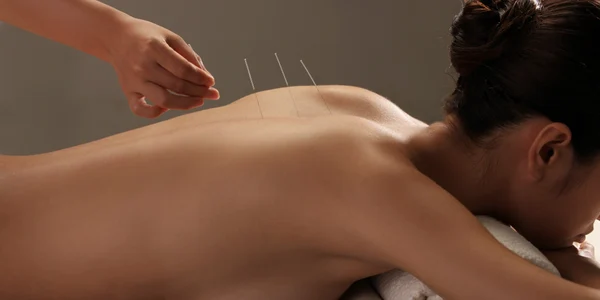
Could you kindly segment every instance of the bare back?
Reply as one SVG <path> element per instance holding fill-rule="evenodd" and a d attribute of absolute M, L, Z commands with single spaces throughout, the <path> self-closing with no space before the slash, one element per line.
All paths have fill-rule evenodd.
<path fill-rule="evenodd" d="M 0 229 L 0 242 L 10 246 L 0 248 L 0 295 L 10 294 L 13 299 L 35 299 L 52 294 L 57 299 L 90 299 L 91 294 L 102 300 L 117 296 L 134 299 L 141 294 L 161 294 L 173 299 L 316 299 L 336 298 L 354 280 L 377 271 L 382 267 L 358 259 L 360 242 L 347 227 L 348 215 L 355 215 L 364 199 L 367 184 L 390 159 L 376 155 L 366 160 L 363 153 L 397 146 L 380 146 L 376 143 L 395 143 L 395 135 L 424 127 L 384 98 L 360 88 L 330 86 L 321 88 L 305 87 L 267 91 L 245 97 L 227 106 L 195 113 L 84 145 L 47 154 L 8 159 L 0 192 L 4 219 L 10 228 Z"/>
<path fill-rule="evenodd" d="M 526 262 L 500 245 L 458 201 L 412 166 L 403 145 L 428 126 L 412 118 L 380 96 L 361 89 L 346 87 L 320 87 L 321 96 L 313 86 L 264 92 L 244 98 L 226 107 L 199 112 L 69 149 L 31 157 L 0 157 L 0 299 L 55 299 L 132 299 L 215 300 L 260 299 L 337 299 L 354 280 L 398 267 L 416 275 L 446 299 L 479 299 L 485 293 L 489 299 L 598 299 L 598 292 L 563 281 Z"/>

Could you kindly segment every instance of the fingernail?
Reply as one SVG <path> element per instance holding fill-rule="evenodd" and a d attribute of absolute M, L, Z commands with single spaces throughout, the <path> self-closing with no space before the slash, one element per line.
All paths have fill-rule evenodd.
<path fill-rule="evenodd" d="M 216 83 L 216 81 L 213 75 L 211 74 L 209 74 L 211 73 L 207 71 L 207 73 L 210 79 L 210 81 L 208 85 L 208 86 L 212 88 Z"/>
<path fill-rule="evenodd" d="M 209 99 L 213 100 L 217 100 L 220 99 L 220 93 L 216 88 L 211 87 L 208 91 L 210 95 Z"/>

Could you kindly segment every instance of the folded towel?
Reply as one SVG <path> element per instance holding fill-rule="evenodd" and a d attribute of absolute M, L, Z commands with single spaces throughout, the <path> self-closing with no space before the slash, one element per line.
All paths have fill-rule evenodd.
<path fill-rule="evenodd" d="M 384 300 L 441 300 L 442 298 L 437 295 L 423 283 L 413 276 L 400 270 L 395 270 L 384 274 L 377 276 L 372 279 L 376 289 Z M 521 257 L 546 270 L 556 275 L 560 276 L 559 272 L 555 267 L 539 250 L 523 237 L 510 227 L 490 217 L 480 216 L 479 220 L 495 238 L 509 249 Z"/>
<path fill-rule="evenodd" d="M 344 294 L 339 300 L 382 300 L 382 299 L 373 286 L 369 279 L 364 279 L 353 284 Z"/>

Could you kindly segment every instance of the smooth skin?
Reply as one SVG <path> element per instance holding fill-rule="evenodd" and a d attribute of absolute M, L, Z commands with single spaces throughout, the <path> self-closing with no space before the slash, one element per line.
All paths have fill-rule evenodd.
<path fill-rule="evenodd" d="M 261 112 L 252 95 L 224 108 L 197 113 L 69 149 L 36 156 L 0 158 L 0 299 L 335 299 L 352 281 L 398 267 L 416 274 L 447 299 L 479 299 L 482 294 L 491 299 L 599 299 L 598 292 L 553 277 L 514 256 L 491 238 L 469 213 L 486 211 L 472 196 L 458 197 L 462 204 L 433 182 L 446 182 L 435 172 L 424 161 L 460 160 L 462 152 L 452 153 L 451 148 L 426 152 L 422 148 L 443 145 L 444 124 L 429 127 L 402 112 L 386 100 L 368 91 L 346 87 L 321 87 L 329 103 L 325 105 L 313 88 L 294 88 L 297 104 L 284 89 L 260 93 Z M 190 109 L 219 96 L 212 77 L 193 50 L 179 36 L 155 24 L 136 19 L 94 0 L 0 0 L 0 20 L 89 53 L 113 65 L 133 113 L 153 119 L 169 109 Z M 577 251 L 562 250 L 548 253 L 571 280 L 597 287 L 598 272 L 593 260 L 582 260 Z M 587 231 L 589 215 L 578 213 L 564 232 L 552 228 L 560 240 L 549 239 L 543 235 L 540 241 L 565 246 Z M 459 189 L 450 189 L 454 195 L 464 196 Z M 540 139 L 565 129 L 558 128 Z M 540 175 L 534 163 L 532 172 Z M 539 125 L 551 126 L 539 119 Z"/>
<path fill-rule="evenodd" d="M 200 58 L 188 44 L 178 35 L 156 24 L 135 18 L 95 0 L 0 0 L 0 20 L 36 34 L 67 45 L 92 55 L 111 64 L 115 70 L 124 93 L 131 109 L 138 116 L 149 118 L 156 118 L 170 109 L 185 110 L 201 106 L 205 99 L 217 100 L 220 94 L 214 87 L 215 79 L 205 68 Z"/>
<path fill-rule="evenodd" d="M 456 149 L 444 147 L 445 140 L 435 132 L 443 128 L 442 124 L 428 126 L 413 118 L 382 97 L 360 88 L 333 86 L 320 87 L 325 103 L 314 87 L 296 87 L 289 90 L 280 89 L 257 94 L 245 97 L 227 106 L 194 113 L 76 147 L 41 155 L 0 158 L 0 191 L 0 299 L 105 299 L 225 299 L 337 299 L 354 281 L 398 267 L 418 276 L 446 299 L 524 299 L 600 299 L 600 292 L 560 279 L 522 260 L 498 243 L 473 216 L 483 202 L 460 202 L 420 170 L 422 160 L 454 157 Z"/>
<path fill-rule="evenodd" d="M 600 265 L 596 260 L 594 246 L 589 243 L 585 242 L 581 244 L 576 243 L 573 247 L 557 251 L 546 251 L 545 254 L 561 271 L 561 276 L 566 279 L 591 287 L 600 289 Z"/>

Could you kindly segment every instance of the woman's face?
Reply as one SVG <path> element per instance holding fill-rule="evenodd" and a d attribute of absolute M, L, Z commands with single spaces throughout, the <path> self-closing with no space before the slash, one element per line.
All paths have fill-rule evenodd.
<path fill-rule="evenodd" d="M 551 195 L 547 192 L 541 192 L 536 195 L 532 194 L 524 194 L 520 196 L 521 205 L 517 207 L 517 211 L 511 222 L 513 227 L 537 246 L 546 249 L 562 248 L 571 246 L 573 242 L 583 242 L 585 236 L 592 232 L 594 223 L 600 214 L 600 182 L 599 176 L 590 176 L 578 185 L 564 191 L 560 194 Z"/>
<path fill-rule="evenodd" d="M 574 241 L 581 242 L 593 229 L 594 222 L 600 216 L 600 160 L 593 160 L 583 164 L 577 158 L 571 143 L 571 132 L 565 125 L 554 123 L 529 122 L 530 128 L 523 128 L 525 134 L 521 134 L 520 141 L 512 140 L 514 146 L 516 142 L 524 147 L 506 146 L 506 173 L 509 177 L 507 190 L 509 201 L 507 205 L 507 220 L 513 227 L 537 246 L 546 249 L 561 248 L 571 246 Z"/>

